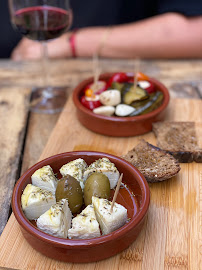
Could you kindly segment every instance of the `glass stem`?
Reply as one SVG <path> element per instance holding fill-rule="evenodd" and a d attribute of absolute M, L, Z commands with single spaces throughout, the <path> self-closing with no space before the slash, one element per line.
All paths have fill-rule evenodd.
<path fill-rule="evenodd" d="M 42 62 L 43 66 L 44 82 L 44 87 L 43 85 L 44 89 L 43 94 L 44 98 L 48 99 L 53 97 L 54 96 L 51 90 L 52 89 L 49 84 L 49 71 L 48 67 L 49 62 L 48 53 L 47 42 L 43 41 L 42 44 Z"/>

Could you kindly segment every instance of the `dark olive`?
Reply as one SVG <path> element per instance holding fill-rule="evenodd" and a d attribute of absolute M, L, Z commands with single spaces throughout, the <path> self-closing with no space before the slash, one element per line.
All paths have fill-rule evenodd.
<path fill-rule="evenodd" d="M 73 177 L 69 175 L 66 175 L 66 176 L 58 181 L 56 192 L 56 201 L 58 201 L 64 198 L 68 199 L 69 207 L 72 213 L 75 213 L 79 211 L 83 203 L 83 193 L 79 182 Z"/>
<path fill-rule="evenodd" d="M 84 202 L 86 206 L 92 203 L 92 196 L 95 196 L 101 198 L 109 199 L 110 195 L 110 184 L 109 180 L 107 176 L 103 174 L 98 172 L 94 172 L 88 177 L 85 183 L 84 190 Z"/>

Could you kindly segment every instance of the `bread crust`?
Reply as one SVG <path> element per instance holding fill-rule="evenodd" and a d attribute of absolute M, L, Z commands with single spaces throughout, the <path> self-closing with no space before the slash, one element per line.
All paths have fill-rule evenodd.
<path fill-rule="evenodd" d="M 180 170 L 180 166 L 178 162 L 173 156 L 159 148 L 145 141 L 146 140 L 141 140 L 140 143 L 127 153 L 126 155 L 122 156 L 122 158 L 129 162 L 137 168 L 138 168 L 140 172 L 144 175 L 147 181 L 152 183 L 157 182 L 163 181 L 169 179 L 177 174 Z"/>
<path fill-rule="evenodd" d="M 189 163 L 194 161 L 197 162 L 202 162 L 202 149 L 199 148 L 196 135 L 195 126 L 195 122 L 168 122 L 164 121 L 166 122 L 161 122 L 153 123 L 153 129 L 154 133 L 157 138 L 157 144 L 160 148 L 174 156 L 180 163 Z"/>

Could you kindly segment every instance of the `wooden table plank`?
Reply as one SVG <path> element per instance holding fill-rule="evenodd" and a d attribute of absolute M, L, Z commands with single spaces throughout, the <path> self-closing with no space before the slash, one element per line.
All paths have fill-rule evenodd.
<path fill-rule="evenodd" d="M 26 88 L 17 87 L 12 89 L 4 87 L 0 89 L 0 147 L 1 151 L 0 158 L 0 167 L 1 165 L 0 174 L 0 214 L 0 235 L 3 230 L 8 218 L 10 207 L 10 203 L 12 192 L 13 187 L 17 178 L 19 177 L 18 172 L 22 149 L 28 114 L 29 90 Z"/>
<path fill-rule="evenodd" d="M 154 77 L 162 81 L 167 80 L 172 80 L 179 83 L 182 82 L 201 82 L 202 73 L 201 71 L 202 61 L 200 60 L 179 61 L 167 60 L 154 60 L 146 61 L 142 60 L 140 63 L 140 69 L 151 77 Z M 43 74 L 40 61 L 18 62 L 14 62 L 6 60 L 0 60 L 0 85 L 20 85 L 32 87 L 33 86 L 41 86 L 43 83 Z M 92 75 L 92 59 L 69 59 L 65 60 L 51 60 L 49 65 L 50 81 L 50 85 L 66 86 L 75 87 L 78 82 Z M 134 68 L 134 60 L 102 59 L 100 61 L 100 67 L 103 72 L 107 72 L 124 71 L 133 72 Z"/>
<path fill-rule="evenodd" d="M 22 166 L 21 170 L 21 174 L 27 170 L 30 167 L 36 163 L 39 158 L 41 154 L 43 149 L 47 143 L 49 137 L 57 121 L 60 114 L 49 115 L 43 114 L 36 114 L 32 113 L 29 120 L 27 132 L 23 158 Z"/>
<path fill-rule="evenodd" d="M 198 89 L 199 95 L 202 100 L 202 82 L 199 82 L 197 87 Z M 202 77 L 202 76 L 201 75 L 201 77 Z"/>
<path fill-rule="evenodd" d="M 21 174 L 34 164 L 36 163 L 40 156 L 44 148 L 53 129 L 60 115 L 60 113 L 53 114 L 49 115 L 50 114 L 44 114 L 32 113 L 31 111 L 30 115 L 29 122 L 27 130 L 25 147 L 24 152 L 22 165 Z M 69 96 L 71 94 L 72 90 L 71 88 L 67 88 L 67 100 Z"/>
<path fill-rule="evenodd" d="M 18 270 L 14 268 L 1 267 L 0 266 L 0 270 Z"/>

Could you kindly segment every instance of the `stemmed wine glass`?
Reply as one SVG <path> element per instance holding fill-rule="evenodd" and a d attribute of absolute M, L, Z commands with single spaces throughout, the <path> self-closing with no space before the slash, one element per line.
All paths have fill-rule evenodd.
<path fill-rule="evenodd" d="M 52 87 L 48 85 L 47 61 L 48 61 L 47 41 L 57 38 L 68 30 L 72 22 L 72 12 L 70 6 L 69 0 L 9 0 L 9 6 L 12 24 L 25 36 L 30 39 L 42 42 L 43 55 L 42 57 L 43 61 L 44 75 L 44 87 L 36 88 L 33 89 L 31 106 L 31 110 L 36 112 L 47 113 L 55 113 L 61 111 L 64 105 L 66 97 L 66 93 L 64 89 L 57 87 Z"/>

